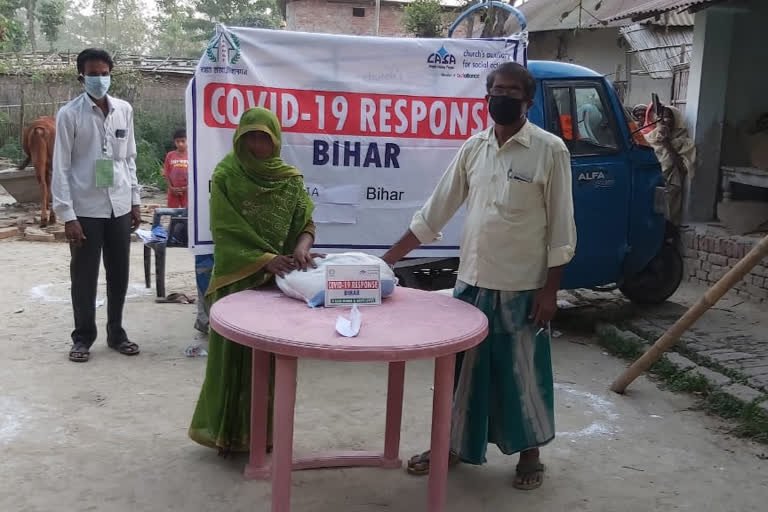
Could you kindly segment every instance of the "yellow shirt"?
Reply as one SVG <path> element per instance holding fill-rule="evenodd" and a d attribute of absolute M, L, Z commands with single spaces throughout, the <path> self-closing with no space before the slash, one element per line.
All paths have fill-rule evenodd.
<path fill-rule="evenodd" d="M 576 244 L 576 230 L 574 221 L 570 161 L 569 152 L 561 139 L 527 121 L 520 131 L 499 148 L 493 127 L 470 138 L 459 151 L 424 207 L 414 216 L 410 229 L 424 245 L 441 239 L 440 231 L 465 201 L 467 212 L 461 244 L 459 280 L 471 285 L 494 290 L 519 291 L 538 289 L 544 285 L 548 268 L 565 265 L 573 258 Z"/>

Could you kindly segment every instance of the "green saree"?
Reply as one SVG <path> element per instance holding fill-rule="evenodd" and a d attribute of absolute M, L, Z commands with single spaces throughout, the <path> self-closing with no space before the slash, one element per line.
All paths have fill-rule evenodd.
<path fill-rule="evenodd" d="M 262 286 L 270 282 L 273 276 L 265 271 L 265 266 L 278 255 L 292 254 L 302 233 L 315 234 L 312 219 L 313 205 L 308 195 L 300 172 L 280 159 L 281 135 L 278 119 L 269 111 L 258 107 L 245 112 L 234 136 L 234 151 L 225 157 L 216 168 L 212 177 L 210 200 L 210 221 L 214 244 L 214 267 L 207 295 L 210 305 L 229 294 Z M 232 342 L 211 330 L 205 379 L 189 431 L 190 438 L 203 445 L 226 451 L 247 451 L 249 446 L 251 371 L 251 349 Z M 254 131 L 266 132 L 272 139 L 275 149 L 271 158 L 257 159 L 248 151 L 243 135 Z M 270 388 L 269 413 L 269 440 L 271 444 L 272 376 Z"/>

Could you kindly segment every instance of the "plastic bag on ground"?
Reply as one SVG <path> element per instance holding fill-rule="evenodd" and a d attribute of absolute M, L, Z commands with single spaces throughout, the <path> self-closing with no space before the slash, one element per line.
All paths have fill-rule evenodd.
<path fill-rule="evenodd" d="M 311 307 L 323 306 L 325 302 L 326 265 L 379 265 L 380 269 L 382 299 L 388 297 L 394 293 L 397 283 L 397 279 L 392 270 L 382 259 L 368 254 L 356 252 L 330 254 L 323 258 L 314 259 L 317 269 L 309 268 L 306 272 L 300 271 L 293 271 L 282 278 L 278 277 L 276 281 L 278 286 L 287 296 L 304 301 Z"/>

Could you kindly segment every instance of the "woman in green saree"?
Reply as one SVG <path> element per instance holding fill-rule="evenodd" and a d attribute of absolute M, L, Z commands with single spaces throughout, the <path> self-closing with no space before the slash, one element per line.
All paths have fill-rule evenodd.
<path fill-rule="evenodd" d="M 310 266 L 315 255 L 310 252 L 314 240 L 313 207 L 299 170 L 284 163 L 280 157 L 281 133 L 279 122 L 275 115 L 263 108 L 252 108 L 244 113 L 234 136 L 233 151 L 220 162 L 213 174 L 210 198 L 210 222 L 214 244 L 214 268 L 206 295 L 211 305 L 228 294 L 267 285 L 274 276 Z M 209 337 L 209 352 L 205 379 L 189 431 L 191 439 L 203 445 L 219 449 L 221 453 L 249 450 L 251 370 L 251 349 L 230 341 L 211 330 Z M 268 444 L 271 443 L 272 384 L 270 385 Z"/>

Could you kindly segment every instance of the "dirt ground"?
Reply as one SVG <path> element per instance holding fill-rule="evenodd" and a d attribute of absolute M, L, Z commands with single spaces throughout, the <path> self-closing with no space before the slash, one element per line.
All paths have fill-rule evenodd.
<path fill-rule="evenodd" d="M 0 241 L 0 262 L 3 270 L 0 303 L 0 443 L 0 512 L 66 511 L 269 511 L 270 487 L 267 482 L 242 480 L 243 458 L 225 459 L 187 439 L 186 431 L 202 381 L 206 359 L 184 357 L 183 348 L 199 339 L 193 329 L 195 305 L 157 305 L 142 283 L 141 246 L 134 243 L 132 287 L 126 309 L 126 325 L 132 339 L 141 344 L 142 354 L 132 359 L 107 350 L 103 337 L 96 343 L 89 364 L 72 364 L 66 358 L 72 321 L 68 297 L 68 250 L 65 244 Z M 537 510 L 542 511 L 764 511 L 768 490 L 768 463 L 764 447 L 729 437 L 727 425 L 692 409 L 692 398 L 663 391 L 642 377 L 624 398 L 606 390 L 625 365 L 586 340 L 565 334 L 554 340 L 558 438 L 542 452 L 548 467 L 545 485 L 537 492 L 519 492 L 510 487 L 515 461 L 489 448 L 489 463 L 483 467 L 458 467 L 450 475 L 447 511 Z M 378 365 L 301 361 L 295 439 L 297 451 L 309 449 L 380 447 L 383 439 L 386 367 Z M 426 510 L 426 481 L 396 470 L 338 469 L 294 473 L 293 510 L 309 512 L 366 512 Z M 402 447 L 403 458 L 427 446 L 429 437 L 432 369 L 430 361 L 408 364 Z M 193 258 L 182 249 L 169 251 L 168 292 L 194 293 Z M 104 325 L 105 307 L 98 308 L 99 322 Z"/>

